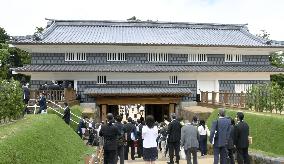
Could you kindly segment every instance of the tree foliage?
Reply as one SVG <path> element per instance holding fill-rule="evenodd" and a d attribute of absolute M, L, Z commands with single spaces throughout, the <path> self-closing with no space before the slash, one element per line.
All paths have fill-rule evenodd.
<path fill-rule="evenodd" d="M 5 120 L 8 118 L 9 120 L 19 118 L 21 115 L 24 108 L 24 104 L 22 99 L 23 97 L 23 92 L 21 86 L 19 82 L 12 79 L 11 81 L 4 80 L 0 81 L 0 121 Z"/>
<path fill-rule="evenodd" d="M 256 34 L 256 36 L 257 36 L 264 39 L 270 39 L 270 34 L 265 30 L 259 30 L 262 32 L 260 34 Z"/>
<path fill-rule="evenodd" d="M 26 52 L 18 48 L 14 47 L 9 47 L 7 42 L 9 38 L 9 37 L 4 29 L 0 27 L 0 80 L 3 79 L 10 79 L 12 76 L 10 69 L 10 68 L 21 67 L 26 64 L 30 64 L 31 62 L 31 55 L 30 55 Z M 18 75 L 13 75 L 14 79 L 16 80 L 20 80 L 24 77 L 25 79 L 29 79 L 30 78 L 24 75 L 16 74 Z M 1 41 L 1 40 L 3 40 L 2 44 Z M 5 38 L 4 40 L 1 38 Z"/>
<path fill-rule="evenodd" d="M 284 109 L 284 88 L 282 88 L 276 83 L 273 82 L 268 84 L 263 84 L 253 85 L 247 92 L 247 99 L 246 103 L 247 107 L 253 110 L 258 112 L 262 112 L 266 111 L 267 112 L 271 112 L 276 111 L 274 112 L 282 114 L 281 113 Z"/>
<path fill-rule="evenodd" d="M 0 43 L 7 43 L 5 42 L 9 40 L 9 36 L 6 32 L 4 28 L 0 27 Z"/>
<path fill-rule="evenodd" d="M 284 68 L 284 52 L 275 52 L 271 54 L 270 55 L 269 59 L 271 63 L 271 65 L 278 67 L 280 67 Z M 284 74 L 274 74 L 270 76 L 272 82 L 276 82 L 281 88 L 284 88 Z M 270 34 L 265 30 L 261 30 L 261 32 L 260 34 L 256 34 L 256 36 L 261 37 L 261 38 L 269 40 L 270 38 Z"/>

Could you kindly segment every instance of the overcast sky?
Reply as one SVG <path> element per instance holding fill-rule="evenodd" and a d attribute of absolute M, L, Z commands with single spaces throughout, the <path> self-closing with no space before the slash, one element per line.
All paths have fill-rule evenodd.
<path fill-rule="evenodd" d="M 36 26 L 45 27 L 46 23 L 45 18 L 60 19 L 65 19 L 104 20 L 125 20 L 135 15 L 138 19 L 145 20 L 151 19 L 152 20 L 166 21 L 185 22 L 212 23 L 224 23 L 243 24 L 248 23 L 249 30 L 254 34 L 259 33 L 263 28 L 271 34 L 271 39 L 280 40 L 284 40 L 284 0 L 44 0 L 1 0 L 0 21 L 0 27 L 4 27 L 9 35 L 26 35 L 33 34 Z"/>

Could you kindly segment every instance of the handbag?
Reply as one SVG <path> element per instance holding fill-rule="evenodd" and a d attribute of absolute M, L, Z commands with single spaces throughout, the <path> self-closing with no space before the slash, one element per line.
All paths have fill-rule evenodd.
<path fill-rule="evenodd" d="M 185 160 L 186 159 L 186 155 L 183 147 L 181 147 L 180 152 L 180 158 Z"/>
<path fill-rule="evenodd" d="M 218 137 L 218 119 L 216 125 L 216 126 L 213 138 L 212 143 L 214 146 L 215 141 Z"/>
<path fill-rule="evenodd" d="M 131 132 L 131 140 L 133 140 L 133 142 L 136 138 L 134 132 Z"/>

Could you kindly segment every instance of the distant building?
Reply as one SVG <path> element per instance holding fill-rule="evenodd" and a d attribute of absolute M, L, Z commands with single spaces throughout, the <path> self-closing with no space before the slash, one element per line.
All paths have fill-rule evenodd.
<path fill-rule="evenodd" d="M 247 25 L 239 24 L 182 23 L 168 22 L 145 22 L 109 21 L 90 21 L 50 20 L 43 34 L 37 37 L 21 38 L 12 42 L 16 47 L 28 51 L 32 56 L 32 64 L 14 69 L 18 73 L 31 76 L 31 88 L 37 88 L 47 82 L 65 80 L 73 81 L 74 87 L 80 95 L 84 103 L 96 103 L 100 108 L 101 116 L 110 111 L 114 113 L 120 104 L 144 104 L 146 114 L 154 114 L 156 118 L 162 119 L 164 115 L 174 112 L 177 104 L 185 105 L 196 100 L 200 91 L 218 91 L 238 92 L 243 91 L 253 84 L 269 82 L 271 74 L 284 72 L 284 69 L 274 67 L 269 64 L 269 53 L 284 49 L 284 44 L 271 42 L 257 37 L 248 32 Z"/>

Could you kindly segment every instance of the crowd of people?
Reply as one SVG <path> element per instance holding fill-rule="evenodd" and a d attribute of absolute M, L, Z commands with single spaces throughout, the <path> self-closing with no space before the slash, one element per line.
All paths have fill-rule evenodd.
<path fill-rule="evenodd" d="M 146 163 L 153 164 L 158 158 L 158 151 L 161 151 L 162 156 L 169 157 L 169 164 L 179 163 L 182 155 L 186 159 L 188 164 L 198 164 L 197 152 L 200 151 L 201 156 L 207 156 L 207 137 L 213 146 L 214 158 L 214 164 L 234 164 L 236 159 L 238 164 L 248 164 L 249 162 L 248 154 L 249 140 L 249 129 L 248 125 L 244 120 L 244 115 L 242 112 L 238 112 L 236 118 L 237 123 L 235 125 L 235 119 L 225 116 L 225 109 L 219 109 L 219 118 L 213 122 L 210 131 L 203 120 L 199 120 L 195 115 L 191 121 L 182 119 L 174 114 L 171 114 L 171 120 L 165 119 L 165 121 L 160 123 L 155 122 L 154 116 L 148 115 L 144 121 L 143 117 L 135 121 L 130 117 L 128 117 L 127 122 L 121 122 L 123 117 L 119 114 L 116 118 L 110 113 L 107 114 L 107 121 L 104 123 L 96 124 L 96 134 L 102 138 L 102 143 L 104 151 L 104 164 L 114 164 L 118 163 L 123 164 L 125 159 L 126 161 L 130 155 L 131 160 L 135 160 L 137 158 L 143 158 Z"/>

